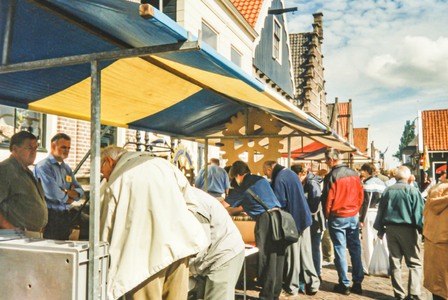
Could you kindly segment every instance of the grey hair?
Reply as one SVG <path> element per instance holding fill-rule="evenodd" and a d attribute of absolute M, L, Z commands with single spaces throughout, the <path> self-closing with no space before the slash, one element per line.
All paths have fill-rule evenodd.
<path fill-rule="evenodd" d="M 334 148 L 329 148 L 325 153 L 325 157 L 328 159 L 333 159 L 335 161 L 341 161 L 342 159 L 342 157 L 340 151 Z"/>
<path fill-rule="evenodd" d="M 396 177 L 396 180 L 398 180 L 402 179 L 407 181 L 410 178 L 411 174 L 410 170 L 409 168 L 405 166 L 402 166 L 397 169 L 395 177 Z"/>
<path fill-rule="evenodd" d="M 101 151 L 101 166 L 102 166 L 106 157 L 109 157 L 115 161 L 116 161 L 124 154 L 128 152 L 126 149 L 116 146 L 108 146 Z"/>

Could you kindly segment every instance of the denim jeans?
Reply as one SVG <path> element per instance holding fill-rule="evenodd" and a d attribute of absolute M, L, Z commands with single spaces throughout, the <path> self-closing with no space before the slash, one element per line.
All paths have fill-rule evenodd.
<path fill-rule="evenodd" d="M 321 252 L 320 248 L 321 244 L 322 232 L 315 232 L 311 231 L 312 254 L 315 269 L 318 276 L 321 275 Z"/>
<path fill-rule="evenodd" d="M 340 217 L 330 216 L 328 221 L 330 235 L 334 246 L 335 254 L 335 265 L 338 272 L 339 282 L 346 286 L 350 286 L 350 280 L 348 277 L 348 266 L 346 248 L 348 248 L 351 257 L 352 267 L 352 277 L 354 283 L 360 283 L 363 281 L 364 277 L 361 258 L 361 248 L 359 234 L 359 219 L 357 215 L 352 217 Z"/>

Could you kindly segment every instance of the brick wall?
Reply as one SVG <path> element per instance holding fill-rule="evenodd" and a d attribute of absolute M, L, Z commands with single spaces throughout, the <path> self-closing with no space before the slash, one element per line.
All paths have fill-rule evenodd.
<path fill-rule="evenodd" d="M 68 158 L 65 162 L 73 169 L 77 166 L 84 156 L 90 149 L 90 122 L 62 117 L 57 117 L 57 133 L 61 132 L 66 134 L 71 137 L 71 147 L 70 154 Z M 87 160 L 80 169 L 76 175 L 89 174 L 90 170 L 90 160 Z"/>

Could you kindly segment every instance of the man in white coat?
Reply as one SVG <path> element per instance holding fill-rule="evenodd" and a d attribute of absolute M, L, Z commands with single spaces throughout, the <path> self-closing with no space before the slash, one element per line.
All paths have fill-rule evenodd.
<path fill-rule="evenodd" d="M 108 182 L 101 188 L 101 209 L 100 240 L 110 243 L 110 266 L 108 276 L 108 299 L 117 299 L 123 295 L 129 300 L 154 299 L 174 300 L 187 299 L 189 270 L 188 265 L 189 258 L 203 250 L 208 245 L 203 229 L 194 215 L 197 209 L 197 200 L 186 178 L 175 166 L 160 158 L 151 157 L 148 153 L 136 152 L 129 153 L 123 148 L 112 146 L 103 150 L 101 154 L 101 171 Z"/>
<path fill-rule="evenodd" d="M 235 300 L 235 286 L 239 277 L 244 260 L 245 254 L 245 246 L 240 233 L 238 229 L 230 217 L 227 211 L 220 202 L 210 195 L 199 189 L 195 189 L 195 194 L 197 198 L 199 206 L 196 215 L 196 217 L 201 223 L 209 241 L 209 246 L 198 254 L 196 257 L 190 260 L 190 271 L 196 278 L 198 285 L 196 298 L 207 300 Z"/>

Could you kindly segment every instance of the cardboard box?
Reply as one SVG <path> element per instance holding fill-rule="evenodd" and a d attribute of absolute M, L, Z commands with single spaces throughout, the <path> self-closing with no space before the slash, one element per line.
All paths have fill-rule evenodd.
<path fill-rule="evenodd" d="M 255 221 L 236 221 L 234 220 L 235 225 L 236 225 L 240 232 L 245 243 L 254 244 L 255 244 L 254 227 L 255 229 Z"/>

